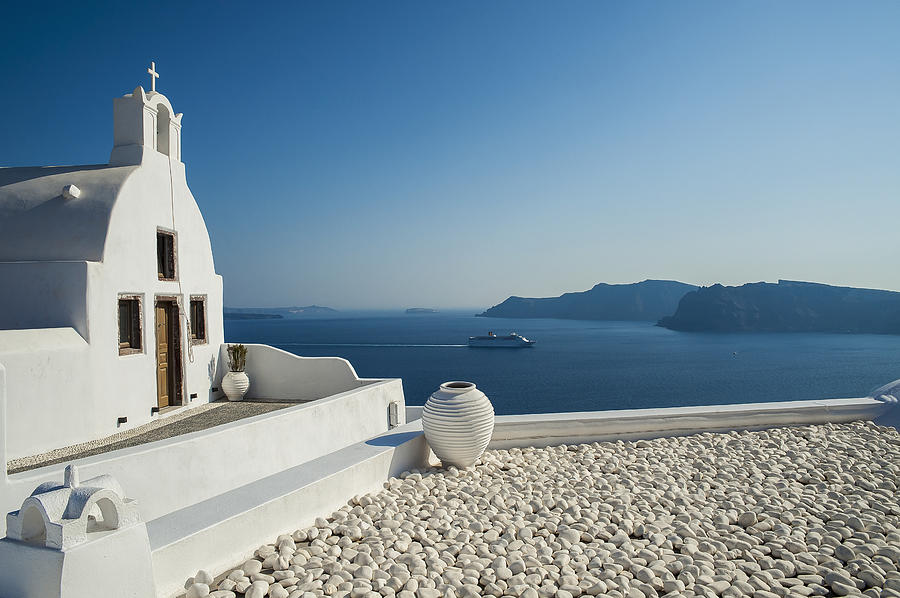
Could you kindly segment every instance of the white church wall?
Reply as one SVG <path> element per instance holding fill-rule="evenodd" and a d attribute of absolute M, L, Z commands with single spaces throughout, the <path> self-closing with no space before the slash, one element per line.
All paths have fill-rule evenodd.
<path fill-rule="evenodd" d="M 90 340 L 87 318 L 88 291 L 87 286 L 87 263 L 83 261 L 63 262 L 35 262 L 0 262 L 0 280 L 11 281 L 0 295 L 0 329 L 19 329 L 73 327 L 85 340 Z"/>
<path fill-rule="evenodd" d="M 173 298 L 179 303 L 182 371 L 182 404 L 186 406 L 203 404 L 222 395 L 212 391 L 220 345 L 224 342 L 222 315 L 222 278 L 215 273 L 208 233 L 198 207 L 186 184 L 183 165 L 172 161 L 170 174 L 169 159 L 162 155 L 147 155 L 140 167 L 123 186 L 110 219 L 110 228 L 104 250 L 103 272 L 96 282 L 90 305 L 92 326 L 97 340 L 91 344 L 98 350 L 98 357 L 114 374 L 107 377 L 105 393 L 115 407 L 108 417 L 128 417 L 127 428 L 152 420 L 151 410 L 157 406 L 155 302 L 158 297 Z M 140 353 L 132 355 L 118 355 L 117 301 L 121 293 L 141 296 L 143 321 L 143 347 Z M 159 228 L 176 234 L 176 281 L 159 280 L 157 276 L 156 232 Z M 206 298 L 206 343 L 192 343 L 189 337 L 188 323 L 190 300 L 193 295 Z M 170 196 L 170 180 L 175 194 Z"/>
<path fill-rule="evenodd" d="M 319 400 L 169 439 L 75 460 L 84 479 L 103 474 L 113 475 L 132 498 L 137 499 L 142 518 L 146 521 L 217 495 L 389 431 L 389 403 L 397 401 L 403 404 L 402 383 L 398 378 L 371 382 L 365 386 Z M 0 491 L 0 509 L 4 512 L 14 511 L 39 483 L 61 480 L 66 462 L 8 476 L 5 488 Z M 1 532 L 5 533 L 5 521 L 0 521 Z"/>

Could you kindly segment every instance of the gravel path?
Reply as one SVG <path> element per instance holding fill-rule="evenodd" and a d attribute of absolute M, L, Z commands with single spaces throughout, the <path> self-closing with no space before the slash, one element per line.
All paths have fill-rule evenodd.
<path fill-rule="evenodd" d="M 748 596 L 759 598 L 856 595 L 900 597 L 900 434 L 865 422 L 637 441 L 489 451 L 472 470 L 430 470 L 390 479 L 380 493 L 357 497 L 330 517 L 317 519 L 315 526 L 283 535 L 256 551 L 255 557 L 215 581 L 203 571 L 186 583 L 189 598 L 208 594 L 224 598 L 240 593 L 247 598 L 309 598 L 313 596 L 431 598 L 446 596 L 573 597 L 591 595 L 621 598 Z"/>
<path fill-rule="evenodd" d="M 78 459 L 181 435 L 296 405 L 298 402 L 246 400 L 231 402 L 225 400 L 204 404 L 98 440 L 65 447 L 41 454 L 10 460 L 7 464 L 8 475 L 54 464 L 72 461 Z"/>

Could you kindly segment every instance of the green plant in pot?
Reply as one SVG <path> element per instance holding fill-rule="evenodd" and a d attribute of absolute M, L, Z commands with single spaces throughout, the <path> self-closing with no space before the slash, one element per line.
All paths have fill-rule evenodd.
<path fill-rule="evenodd" d="M 229 401 L 237 401 L 242 399 L 248 390 L 250 383 L 249 379 L 245 371 L 248 349 L 242 344 L 229 344 L 227 348 L 229 372 L 224 377 L 222 383 L 222 387 Z"/>

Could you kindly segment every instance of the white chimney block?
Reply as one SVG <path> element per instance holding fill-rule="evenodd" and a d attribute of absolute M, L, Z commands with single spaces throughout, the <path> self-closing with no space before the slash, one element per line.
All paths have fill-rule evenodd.
<path fill-rule="evenodd" d="M 69 200 L 76 199 L 81 196 L 81 191 L 75 184 L 65 185 L 62 191 L 62 195 L 65 199 Z"/>
<path fill-rule="evenodd" d="M 67 465 L 64 471 L 64 486 L 71 488 L 77 488 L 80 484 L 80 478 L 78 468 L 75 464 Z"/>

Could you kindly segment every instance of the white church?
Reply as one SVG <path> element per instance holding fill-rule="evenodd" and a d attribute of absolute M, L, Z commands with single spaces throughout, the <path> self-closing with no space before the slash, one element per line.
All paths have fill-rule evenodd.
<path fill-rule="evenodd" d="M 0 276 L 5 283 L 0 298 L 0 362 L 6 369 L 7 416 L 24 423 L 7 429 L 7 458 L 22 457 L 104 436 L 148 421 L 168 411 L 208 402 L 217 396 L 213 383 L 223 337 L 222 280 L 216 273 L 206 225 L 187 184 L 181 154 L 182 118 L 165 96 L 155 90 L 155 69 L 149 93 L 140 87 L 114 101 L 114 143 L 108 164 L 76 166 L 0 168 Z M 25 422 L 39 422 L 40 430 Z"/>
<path fill-rule="evenodd" d="M 121 448 L 106 444 L 111 435 L 222 399 L 221 383 L 227 369 L 223 322 L 222 278 L 216 273 L 207 227 L 187 183 L 182 154 L 182 116 L 156 88 L 157 71 L 151 62 L 149 92 L 140 86 L 113 101 L 113 145 L 108 163 L 79 166 L 0 167 L 0 423 L 0 512 L 8 514 L 0 520 L 0 598 L 71 596 L 176 596 L 186 578 L 196 572 L 196 555 L 208 552 L 207 567 L 219 567 L 245 556 L 249 545 L 261 541 L 291 520 L 313 518 L 344 503 L 349 495 L 379 487 L 387 478 L 424 461 L 422 432 L 403 432 L 407 413 L 400 379 L 360 379 L 349 362 L 337 357 L 302 357 L 265 345 L 247 343 L 248 399 L 279 402 L 281 409 Z M 107 449 L 79 455 L 100 441 Z M 10 474 L 10 462 L 30 463 Z M 370 440 L 398 429 L 379 444 Z M 77 455 L 60 463 L 60 455 Z"/>

